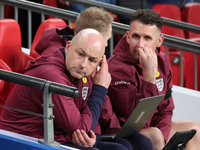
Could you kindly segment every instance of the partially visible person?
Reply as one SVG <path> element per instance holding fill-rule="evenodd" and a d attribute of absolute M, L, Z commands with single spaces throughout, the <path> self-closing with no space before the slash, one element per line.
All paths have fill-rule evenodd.
<path fill-rule="evenodd" d="M 75 30 L 74 28 L 75 35 L 81 31 L 82 30 L 88 27 L 93 28 L 99 31 L 103 36 L 105 41 L 105 45 L 107 45 L 107 40 L 111 37 L 112 29 L 111 22 L 112 24 L 112 17 L 108 12 L 103 9 L 95 7 L 91 7 L 81 12 L 79 16 L 76 21 Z M 70 38 L 73 33 L 71 32 L 69 28 L 57 28 L 50 28 L 45 30 L 41 38 L 41 39 L 36 47 L 36 51 L 42 55 L 40 56 L 42 56 L 48 55 L 52 53 L 56 50 L 56 48 L 62 49 L 65 45 L 65 44 Z M 113 112 L 109 97 L 106 97 L 105 101 L 105 105 L 103 105 L 102 112 L 100 118 L 100 125 L 101 129 L 105 132 L 117 131 L 121 128 L 118 120 L 116 116 Z M 129 140 L 134 150 L 141 149 L 145 150 L 148 149 L 152 149 L 152 145 L 150 140 L 146 137 L 140 134 L 136 134 L 134 137 L 130 137 Z M 87 101 L 92 91 L 93 84 L 92 81 L 91 76 L 88 77 L 83 79 L 79 81 L 79 85 L 78 88 L 80 92 L 80 96 L 82 97 L 83 101 Z M 60 37 L 59 37 L 57 33 L 58 33 L 63 36 L 64 34 L 64 38 Z M 44 49 L 48 49 L 46 50 L 44 52 Z"/>
<path fill-rule="evenodd" d="M 68 28 L 62 27 L 64 28 L 52 28 L 46 29 L 41 38 L 41 39 L 36 47 L 36 51 L 40 53 L 42 58 L 43 57 L 49 57 L 59 49 L 62 50 L 65 46 L 67 42 L 71 39 L 73 32 Z M 79 18 L 84 18 L 89 21 L 88 22 L 86 20 L 85 24 L 80 24 L 81 27 L 75 31 L 77 35 L 81 29 L 82 31 L 83 29 L 88 27 L 87 23 L 90 25 L 89 27 L 94 28 L 101 32 L 104 38 L 104 42 L 106 46 L 107 45 L 107 41 L 111 36 L 112 29 L 111 26 L 112 20 L 112 16 L 106 11 L 102 9 L 96 7 L 92 7 L 87 9 L 82 12 L 81 13 L 77 20 L 79 20 Z M 101 116 L 103 116 L 101 123 L 106 124 L 107 130 L 114 129 L 120 130 L 120 126 L 118 120 L 112 110 L 112 106 L 110 105 L 110 101 L 108 97 L 106 97 L 105 102 L 107 104 L 103 106 L 103 110 L 107 111 L 106 112 L 105 114 L 101 114 Z M 80 92 L 80 100 L 81 98 L 83 103 L 87 103 L 87 102 L 92 91 L 93 84 L 90 76 L 89 78 L 84 78 L 81 80 L 79 80 L 79 84 L 78 88 Z M 145 139 L 145 144 L 141 145 L 144 149 L 148 148 L 147 149 L 151 150 L 152 146 L 151 142 L 147 137 L 143 136 L 141 138 L 137 139 L 143 141 L 142 138 Z M 120 139 L 116 139 L 114 143 L 121 143 L 130 149 L 132 149 L 132 145 L 129 147 L 130 146 L 126 146 L 130 144 L 127 140 Z M 59 37 L 57 33 L 62 34 L 60 35 L 67 34 L 67 36 L 61 37 Z M 134 147 L 135 146 L 139 145 L 135 142 L 133 140 L 131 144 L 134 144 Z M 77 136 L 78 135 L 80 134 L 80 130 L 77 130 Z M 70 138 L 67 135 L 66 139 Z M 90 18 L 86 17 L 88 16 L 92 16 Z M 79 26 L 79 25 L 76 25 L 76 27 Z M 92 18 L 92 22 L 90 22 L 91 20 Z M 85 85 L 89 85 L 88 87 Z M 75 136 L 76 134 L 72 134 Z M 110 148 L 108 147 L 106 146 L 106 148 Z"/>
<path fill-rule="evenodd" d="M 74 32 L 68 27 L 65 26 L 61 27 L 57 27 L 49 28 L 44 31 L 39 43 L 38 43 L 37 47 L 38 46 L 43 46 L 43 48 L 37 50 L 37 53 L 41 55 L 45 55 L 54 52 L 55 48 L 61 48 L 65 47 L 67 41 L 70 40 L 71 40 L 72 37 L 80 31 L 87 28 L 91 28 L 95 29 L 100 32 L 103 36 L 104 37 L 106 46 L 108 45 L 108 40 L 111 38 L 112 34 L 112 24 L 113 18 L 111 14 L 104 9 L 102 8 L 94 7 L 90 7 L 81 12 L 77 19 L 75 23 L 75 27 Z M 48 38 L 49 44 L 44 46 L 46 46 L 45 48 L 43 45 L 43 43 L 44 41 L 45 43 Z M 44 51 L 42 50 L 48 48 L 48 51 Z M 61 37 L 58 36 L 60 35 Z"/>
<path fill-rule="evenodd" d="M 84 10 L 88 8 L 87 6 L 82 5 L 74 3 L 68 2 L 70 1 L 59 0 L 59 1 L 62 5 L 66 5 L 66 9 L 69 10 L 74 11 L 79 13 Z M 116 0 L 96 0 L 100 2 L 105 2 L 106 3 L 115 5 L 116 4 Z"/>
<path fill-rule="evenodd" d="M 154 6 L 152 5 L 159 4 L 172 4 L 177 5 L 180 9 L 181 10 L 183 6 L 187 3 L 194 2 L 194 0 L 146 0 L 146 8 L 149 9 L 150 9 Z"/>
<path fill-rule="evenodd" d="M 108 12 L 103 9 L 95 7 L 91 7 L 81 12 L 79 16 L 76 21 L 75 30 L 74 28 L 75 35 L 81 31 L 82 30 L 88 27 L 93 28 L 99 31 L 103 36 L 105 41 L 105 45 L 107 45 L 107 40 L 111 37 L 112 29 L 111 22 L 112 24 L 112 17 Z M 45 30 L 41 38 L 41 39 L 36 47 L 36 51 L 42 55 L 40 56 L 42 56 L 48 55 L 54 52 L 56 47 L 57 48 L 62 49 L 65 45 L 66 42 L 71 38 L 72 32 L 69 28 L 61 27 L 57 28 L 50 28 Z M 121 128 L 118 120 L 116 116 L 113 112 L 109 97 L 107 96 L 105 100 L 105 105 L 103 105 L 102 112 L 100 117 L 101 129 L 105 132 L 117 131 Z M 146 137 L 140 134 L 134 135 L 135 141 L 132 136 L 129 140 L 131 144 L 134 149 L 152 149 L 152 145 L 150 140 Z M 83 79 L 79 81 L 79 86 L 78 88 L 80 92 L 80 96 L 82 96 L 83 101 L 87 101 L 92 91 L 92 87 L 93 85 L 91 77 L 90 76 L 88 77 Z M 64 34 L 64 38 L 58 36 L 58 34 L 62 35 L 63 36 Z M 44 52 L 44 49 L 48 49 L 46 50 Z"/>
<path fill-rule="evenodd" d="M 140 100 L 140 99 L 157 95 L 166 94 L 165 98 L 161 102 L 144 127 L 140 133 L 144 134 L 151 139 L 154 150 L 161 150 L 176 131 L 186 131 L 192 129 L 196 129 L 197 131 L 196 135 L 190 140 L 186 146 L 186 150 L 196 150 L 200 149 L 200 145 L 198 144 L 200 141 L 200 126 L 198 123 L 191 121 L 172 121 L 172 118 L 174 106 L 173 99 L 171 94 L 172 82 L 172 71 L 168 57 L 163 53 L 159 49 L 165 37 L 161 33 L 163 22 L 161 16 L 156 12 L 150 9 L 143 9 L 137 10 L 133 14 L 129 30 L 119 42 L 113 51 L 113 56 L 108 59 L 108 66 L 112 79 L 108 92 L 113 108 L 113 109 L 119 120 L 121 125 L 123 125 Z"/>
<path fill-rule="evenodd" d="M 92 79 L 93 83 L 92 91 L 87 101 L 88 102 L 83 101 L 81 95 L 77 98 L 73 98 L 52 93 L 52 102 L 54 105 L 53 109 L 55 118 L 54 121 L 54 137 L 56 141 L 62 144 L 81 149 L 119 149 L 132 150 L 130 143 L 123 139 L 118 139 L 117 143 L 111 142 L 103 142 L 99 141 L 100 129 L 98 121 L 106 96 L 108 87 L 110 83 L 111 79 L 108 69 L 106 58 L 104 54 L 105 50 L 105 41 L 102 35 L 96 30 L 88 28 L 80 31 L 72 40 L 67 42 L 65 49 L 58 49 L 52 54 L 39 57 L 34 61 L 29 62 L 26 69 L 25 75 L 33 76 L 73 87 L 78 87 L 81 79 L 90 75 Z M 42 117 L 15 111 L 12 110 L 4 109 L 1 114 L 0 121 L 0 128 L 6 130 L 40 139 L 44 138 L 43 119 Z M 43 114 L 43 90 L 36 89 L 34 88 L 16 84 L 10 94 L 4 106 L 6 106 L 36 113 Z M 101 64 L 100 70 L 96 71 L 96 67 Z"/>

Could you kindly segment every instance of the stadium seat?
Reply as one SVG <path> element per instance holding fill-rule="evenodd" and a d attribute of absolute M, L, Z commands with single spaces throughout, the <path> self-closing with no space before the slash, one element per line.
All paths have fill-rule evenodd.
<path fill-rule="evenodd" d="M 4 5 L 4 18 L 10 18 L 11 16 L 14 17 L 14 8 L 8 5 Z"/>
<path fill-rule="evenodd" d="M 185 4 L 182 10 L 182 15 L 181 13 L 182 19 L 183 21 L 189 23 L 194 24 L 200 26 L 200 21 L 199 17 L 200 11 L 200 3 L 189 3 Z M 198 33 L 186 31 L 184 31 L 186 39 L 187 38 L 193 38 L 200 37 L 200 34 Z"/>
<path fill-rule="evenodd" d="M 34 60 L 34 58 L 33 58 L 22 51 L 21 40 L 21 33 L 19 25 L 14 19 L 0 19 L 0 60 L 1 58 L 0 67 L 3 69 L 7 69 L 7 70 L 19 73 L 23 73 L 25 72 L 25 68 L 29 60 Z M 3 89 L 0 93 L 0 103 L 3 104 L 7 98 L 13 86 L 13 84 L 5 82 Z"/>
<path fill-rule="evenodd" d="M 160 13 L 161 16 L 166 18 L 173 19 L 178 21 L 182 21 L 181 18 L 181 13 L 179 7 L 175 5 L 171 4 L 157 4 L 153 6 L 152 9 L 153 10 L 159 13 Z M 178 37 L 183 38 L 185 38 L 183 30 L 181 29 L 176 28 L 164 25 L 163 24 L 162 33 Z"/>
<path fill-rule="evenodd" d="M 180 50 L 171 50 L 169 51 L 168 52 L 169 57 L 168 55 L 168 57 L 171 65 L 172 71 L 172 78 L 173 84 L 178 86 L 182 85 L 180 83 Z M 184 53 L 183 54 L 182 58 L 183 60 L 183 85 L 185 84 L 186 76 L 186 59 Z M 162 45 L 161 44 L 161 48 L 160 50 L 165 53 L 166 51 L 166 46 Z"/>
<path fill-rule="evenodd" d="M 182 85 L 180 83 L 180 55 L 181 57 L 180 52 L 180 50 L 172 49 L 171 48 L 168 52 L 170 62 L 173 74 L 172 73 L 172 78 L 173 84 L 178 86 Z M 188 62 L 190 60 L 187 60 L 189 58 L 185 58 L 188 56 L 186 55 L 188 54 L 184 53 L 186 51 L 183 51 L 182 60 L 183 58 L 183 85 L 185 85 L 186 73 L 186 59 Z M 160 50 L 165 53 L 166 53 L 166 46 L 162 45 L 161 44 Z"/>
<path fill-rule="evenodd" d="M 156 4 L 152 7 L 152 11 L 153 10 L 157 12 L 163 17 L 176 20 L 179 21 L 181 21 L 181 13 L 179 7 L 175 5 L 171 4 Z M 164 25 L 163 25 L 162 29 L 162 33 L 167 34 L 173 36 L 180 37 L 178 38 L 183 38 L 185 39 L 184 31 L 181 29 L 176 28 Z M 169 47 L 169 50 L 176 50 L 176 49 Z M 162 45 L 161 50 L 162 51 L 164 52 L 165 50 L 162 49 L 164 48 Z"/>
<path fill-rule="evenodd" d="M 65 21 L 61 20 L 63 19 L 57 18 L 51 18 L 49 19 L 48 19 L 42 22 L 39 27 L 37 31 L 33 40 L 33 41 L 30 52 L 30 56 L 34 58 L 38 58 L 36 57 L 40 56 L 35 50 L 35 48 L 39 41 L 45 29 L 53 27 L 67 26 L 66 25 Z"/>
<path fill-rule="evenodd" d="M 0 80 L 0 105 L 4 105 L 7 98 L 14 85 L 14 83 L 5 81 L 4 80 Z M 8 71 L 12 71 L 8 65 L 1 59 L 0 60 L 0 69 L 3 69 Z M 0 108 L 0 113 L 1 115 L 2 108 Z"/>
<path fill-rule="evenodd" d="M 187 56 L 186 63 L 186 76 L 185 87 L 187 88 L 194 89 L 195 85 L 194 84 L 194 75 L 195 77 L 194 72 L 194 54 L 190 52 L 185 51 L 183 52 L 184 56 Z M 197 54 L 197 90 L 200 91 L 200 54 Z M 190 38 L 189 40 L 196 42 L 200 42 L 200 38 Z"/>
<path fill-rule="evenodd" d="M 179 85 L 181 85 L 180 82 L 181 84 L 180 79 L 180 51 L 169 51 L 169 60 L 171 65 L 172 73 L 172 79 L 173 85 L 181 86 Z M 183 85 L 185 84 L 186 76 L 186 60 L 184 56 L 183 57 Z"/>
<path fill-rule="evenodd" d="M 166 18 L 173 19 L 179 21 L 181 21 L 181 13 L 179 7 L 175 5 L 171 4 L 157 4 L 153 6 L 152 9 L 153 10 L 159 13 L 160 13 L 161 16 Z M 176 85 L 180 86 L 180 62 L 178 63 L 173 62 L 173 60 L 180 60 L 180 51 L 174 48 L 170 47 L 168 47 L 169 51 L 169 58 L 171 65 L 171 66 L 173 73 L 173 84 Z M 176 28 L 164 25 L 163 24 L 162 33 L 181 38 L 185 38 L 184 31 L 181 29 Z M 183 58 L 183 83 L 184 85 L 185 77 L 185 63 L 186 59 L 184 55 Z M 165 53 L 166 51 L 166 46 L 162 45 L 160 49 L 161 51 Z M 175 58 L 177 59 L 174 59 Z"/>
<path fill-rule="evenodd" d="M 58 7 L 57 0 L 43 0 L 42 2 L 43 4 L 55 7 Z"/>
<path fill-rule="evenodd" d="M 46 5 L 58 8 L 58 5 L 57 0 L 44 0 L 41 2 L 45 5 Z M 54 16 L 46 15 L 45 14 L 45 19 L 56 18 Z"/>
<path fill-rule="evenodd" d="M 34 58 L 33 58 L 22 51 L 21 38 L 21 32 L 19 24 L 13 19 L 0 19 L 0 59 L 1 59 L 10 67 L 12 71 L 19 73 L 23 73 L 25 72 L 25 68 L 29 60 L 34 60 Z"/>

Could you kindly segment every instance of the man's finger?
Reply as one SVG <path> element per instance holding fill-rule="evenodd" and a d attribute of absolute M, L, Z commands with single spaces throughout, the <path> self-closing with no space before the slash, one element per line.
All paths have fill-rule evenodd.
<path fill-rule="evenodd" d="M 100 70 L 103 69 L 107 69 L 108 67 L 106 59 L 106 56 L 104 55 L 102 60 L 100 64 L 101 64 Z"/>
<path fill-rule="evenodd" d="M 138 53 L 140 57 L 144 57 L 145 53 L 143 49 L 144 48 L 138 48 L 137 51 L 138 49 Z"/>
<path fill-rule="evenodd" d="M 90 142 L 90 138 L 83 129 L 82 131 L 81 129 L 81 133 L 86 143 L 89 143 Z"/>
<path fill-rule="evenodd" d="M 91 138 L 95 138 L 96 137 L 95 133 L 91 130 L 88 132 L 90 132 L 90 136 Z"/>
<path fill-rule="evenodd" d="M 87 143 L 86 142 L 83 136 L 82 135 L 82 134 L 78 128 L 76 132 L 78 138 L 80 142 L 81 143 L 78 145 L 83 146 Z"/>
<path fill-rule="evenodd" d="M 72 140 L 74 145 L 80 146 L 80 142 L 77 134 L 76 131 L 75 131 L 72 136 Z"/>

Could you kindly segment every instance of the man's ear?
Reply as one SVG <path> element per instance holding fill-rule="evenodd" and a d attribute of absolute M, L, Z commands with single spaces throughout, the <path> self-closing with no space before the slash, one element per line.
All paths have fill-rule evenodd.
<path fill-rule="evenodd" d="M 71 41 L 67 41 L 65 49 L 65 52 L 67 52 L 71 46 Z"/>
<path fill-rule="evenodd" d="M 126 33 L 126 38 L 128 45 L 130 41 L 129 32 L 128 30 Z"/>
<path fill-rule="evenodd" d="M 160 47 L 162 44 L 164 40 L 164 37 L 161 33 L 158 39 L 157 47 Z"/>

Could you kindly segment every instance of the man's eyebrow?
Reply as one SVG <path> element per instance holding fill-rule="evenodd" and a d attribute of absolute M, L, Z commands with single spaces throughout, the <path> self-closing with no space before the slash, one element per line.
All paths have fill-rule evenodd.
<path fill-rule="evenodd" d="M 148 34 L 144 35 L 144 37 L 148 37 L 148 38 L 152 39 L 152 36 Z M 135 36 L 141 36 L 137 33 L 136 32 L 132 33 L 132 37 L 133 36 L 137 35 Z"/>
<path fill-rule="evenodd" d="M 93 57 L 89 55 L 82 49 L 80 49 L 83 53 L 91 59 L 98 60 L 98 57 Z"/>
<path fill-rule="evenodd" d="M 152 39 L 152 36 L 148 35 L 146 35 L 144 36 Z"/>
<path fill-rule="evenodd" d="M 138 33 L 135 32 L 131 34 L 132 37 L 135 36 L 141 37 L 140 36 Z"/>
<path fill-rule="evenodd" d="M 136 32 L 132 33 L 132 35 L 138 35 L 138 33 L 134 33 Z"/>

